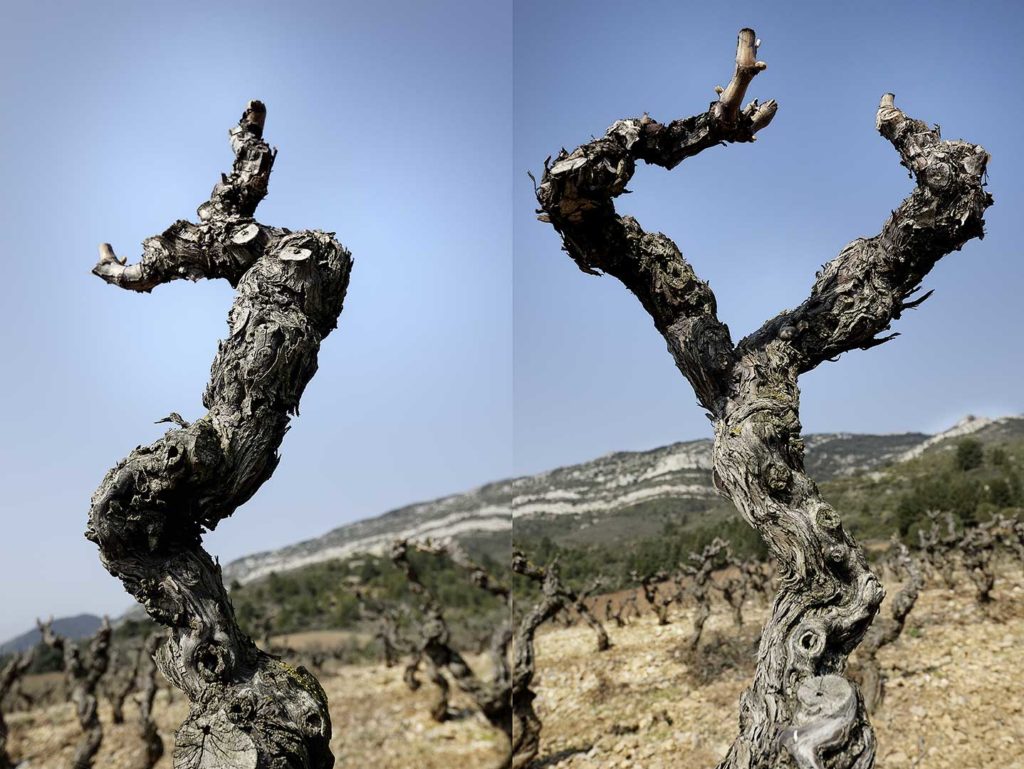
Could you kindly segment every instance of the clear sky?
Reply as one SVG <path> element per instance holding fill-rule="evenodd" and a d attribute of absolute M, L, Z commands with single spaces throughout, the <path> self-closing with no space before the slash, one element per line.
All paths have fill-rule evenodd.
<path fill-rule="evenodd" d="M 1020 3 L 904 2 L 617 2 L 520 0 L 515 7 L 514 427 L 516 472 L 534 472 L 616 450 L 641 449 L 711 434 L 711 428 L 640 304 L 614 278 L 585 276 L 561 251 L 556 232 L 533 218 L 535 202 L 527 170 L 539 176 L 545 157 L 601 134 L 616 119 L 648 113 L 664 122 L 702 112 L 731 75 L 737 30 L 751 25 L 762 40 L 760 55 L 769 68 L 755 79 L 748 96 L 779 100 L 778 114 L 756 143 L 714 148 L 670 171 L 641 166 L 619 206 L 647 229 L 668 233 L 717 294 L 720 315 L 737 339 L 806 297 L 816 270 L 853 238 L 873 235 L 913 186 L 893 149 L 873 128 L 879 96 L 889 90 L 910 115 L 942 126 L 944 135 L 983 144 L 992 155 L 987 237 L 942 260 L 926 282 L 936 295 L 893 327 L 903 336 L 877 349 L 852 353 L 802 378 L 802 420 L 806 431 L 940 431 L 967 413 L 996 416 L 1024 411 L 1022 217 L 1024 189 L 1021 35 L 1024 7 Z"/>
<path fill-rule="evenodd" d="M 0 534 L 0 641 L 31 626 L 36 615 L 123 611 L 131 600 L 100 566 L 95 547 L 83 538 L 89 498 L 105 471 L 136 445 L 154 440 L 166 428 L 152 423 L 174 410 L 191 420 L 203 413 L 200 399 L 234 293 L 226 283 L 173 284 L 143 296 L 118 290 L 90 275 L 98 242 L 110 241 L 119 255 L 138 255 L 141 240 L 194 213 L 232 160 L 226 134 L 251 98 L 268 104 L 267 138 L 279 151 L 268 194 L 256 215 L 267 224 L 334 230 L 356 259 L 341 326 L 326 342 L 275 474 L 257 496 L 207 540 L 221 561 L 302 539 L 400 505 L 463 490 L 511 473 L 511 5 L 475 2 L 105 2 L 8 2 L 0 13 L 0 146 L 3 345 Z"/>
<path fill-rule="evenodd" d="M 332 229 L 356 257 L 352 284 L 339 329 L 328 339 L 273 479 L 207 542 L 222 561 L 314 536 L 343 523 L 510 475 L 710 434 L 707 422 L 639 304 L 614 279 L 585 277 L 561 252 L 553 229 L 535 220 L 529 170 L 539 173 L 545 157 L 601 133 L 615 119 L 648 111 L 662 121 L 703 111 L 730 74 L 736 31 L 746 25 L 756 28 L 769 69 L 754 81 L 751 96 L 779 99 L 780 113 L 756 144 L 710 150 L 670 173 L 641 167 L 622 206 L 646 227 L 670 233 L 718 294 L 720 313 L 738 337 L 805 297 L 815 270 L 855 236 L 872 235 L 912 186 L 890 146 L 873 130 L 878 97 L 890 89 L 907 112 L 985 146 L 992 153 L 988 237 L 943 261 L 927 282 L 937 295 L 896 325 L 903 337 L 879 349 L 851 354 L 803 378 L 806 430 L 938 431 L 968 412 L 995 415 L 1024 411 L 1020 237 L 1024 192 L 1019 126 L 1021 12 L 1017 3 L 715 3 L 589 0 L 466 2 L 57 2 L 5 3 L 0 14 L 0 146 L 3 343 L 0 539 L 0 639 L 30 627 L 35 615 L 120 611 L 129 601 L 83 536 L 89 496 L 111 464 L 164 429 L 152 423 L 172 411 L 194 419 L 233 292 L 224 283 L 174 284 L 140 296 L 109 287 L 89 274 L 100 241 L 134 257 L 142 239 L 193 213 L 231 159 L 226 133 L 252 97 L 268 103 L 267 139 L 281 150 L 259 220 L 275 225 Z"/>

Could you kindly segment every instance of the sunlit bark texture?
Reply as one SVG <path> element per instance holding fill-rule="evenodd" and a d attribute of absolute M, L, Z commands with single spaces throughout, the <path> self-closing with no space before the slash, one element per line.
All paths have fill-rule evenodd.
<path fill-rule="evenodd" d="M 93 272 L 114 286 L 144 292 L 173 279 L 223 278 L 238 290 L 228 318 L 228 335 L 220 343 L 202 403 L 209 411 L 191 425 L 175 413 L 166 419 L 176 425 L 155 443 L 135 449 L 109 472 L 92 498 L 87 536 L 99 546 L 101 560 L 155 620 L 171 629 L 157 661 L 163 674 L 189 697 L 192 709 L 176 735 L 173 766 L 185 769 L 319 768 L 332 766 L 330 723 L 325 693 L 312 674 L 264 654 L 238 626 L 216 561 L 202 548 L 201 537 L 248 500 L 272 474 L 279 460 L 278 450 L 305 387 L 316 370 L 321 341 L 336 327 L 349 279 L 351 256 L 329 232 L 295 231 L 259 224 L 252 216 L 265 194 L 276 153 L 262 138 L 266 110 L 254 100 L 229 135 L 235 158 L 232 172 L 217 183 L 209 199 L 198 207 L 199 223 L 180 221 L 144 242 L 141 261 L 128 266 L 105 244 Z"/>
<path fill-rule="evenodd" d="M 847 351 L 873 347 L 890 337 L 879 337 L 902 312 L 921 301 L 909 299 L 939 258 L 983 234 L 983 213 L 992 201 L 982 186 L 989 155 L 973 142 L 941 140 L 938 129 L 906 116 L 887 93 L 877 112 L 877 127 L 916 179 L 915 190 L 891 213 L 877 236 L 854 240 L 818 272 L 808 299 L 796 309 L 783 312 L 737 344 L 717 314 L 715 297 L 668 236 L 643 230 L 634 217 L 617 215 L 613 200 L 625 191 L 639 160 L 671 169 L 696 153 L 726 144 L 752 141 L 775 115 L 776 102 L 741 104 L 748 84 L 766 65 L 756 59 L 757 42 L 752 29 L 740 31 L 734 77 L 705 113 L 662 125 L 648 116 L 618 121 L 602 136 L 548 163 L 537 191 L 542 217 L 560 233 L 566 251 L 586 273 L 611 273 L 639 298 L 715 426 L 714 481 L 765 541 L 781 572 L 781 584 L 762 634 L 755 678 L 742 698 L 739 733 L 721 767 L 871 767 L 876 741 L 857 689 L 844 677 L 847 657 L 862 638 L 885 594 L 857 545 L 804 470 L 797 380 L 799 375 Z M 741 212 L 728 211 L 723 226 L 742 221 Z"/>
<path fill-rule="evenodd" d="M 108 619 L 104 617 L 103 624 L 90 641 L 88 652 L 84 659 L 78 646 L 75 642 L 52 632 L 52 621 L 38 624 L 43 642 L 61 654 L 67 687 L 83 735 L 75 749 L 69 769 L 90 769 L 93 765 L 93 760 L 102 743 L 103 729 L 98 716 L 97 689 L 100 680 L 108 669 L 111 629 Z"/>

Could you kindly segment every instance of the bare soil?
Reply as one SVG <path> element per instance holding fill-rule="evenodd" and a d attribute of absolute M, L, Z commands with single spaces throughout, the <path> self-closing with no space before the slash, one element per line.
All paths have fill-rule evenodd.
<path fill-rule="evenodd" d="M 606 623 L 614 647 L 597 654 L 593 634 L 586 626 L 548 626 L 537 639 L 537 709 L 544 723 L 539 768 L 666 769 L 716 766 L 737 730 L 737 702 L 753 671 L 758 629 L 766 608 L 747 603 L 745 628 L 737 631 L 725 603 L 717 601 L 696 657 L 685 652 L 692 628 L 689 607 L 673 606 L 671 625 L 660 626 L 641 598 L 643 616 L 621 629 Z M 1024 576 L 1018 567 L 997 580 L 994 606 L 983 612 L 972 602 L 972 586 L 964 577 L 959 594 L 933 586 L 923 592 L 901 639 L 878 655 L 887 679 L 885 703 L 873 718 L 878 737 L 878 769 L 1024 769 L 1024 700 L 1020 659 L 1024 640 Z M 428 715 L 435 693 L 424 677 L 421 689 L 411 693 L 401 681 L 402 667 L 347 665 L 331 667 L 321 677 L 330 699 L 334 733 L 332 745 L 339 766 L 381 769 L 492 769 L 499 764 L 505 742 L 453 687 L 452 707 L 457 717 L 438 725 Z M 65 769 L 80 734 L 69 703 L 8 714 L 10 753 L 28 769 Z M 132 769 L 141 746 L 136 734 L 134 701 L 125 704 L 126 725 L 111 725 L 109 705 L 101 700 L 100 713 L 106 732 L 96 769 Z M 158 769 L 171 769 L 172 732 L 188 712 L 184 696 L 161 690 L 154 709 L 167 749 Z M 295 647 L 324 644 L 326 635 L 287 639 Z M 44 689 L 57 684 L 52 674 L 37 683 Z M 474 665 L 486 671 L 484 660 L 472 658 Z"/>
<path fill-rule="evenodd" d="M 696 658 L 685 650 L 692 633 L 690 609 L 674 607 L 671 624 L 661 627 L 642 599 L 638 602 L 644 614 L 624 628 L 607 625 L 614 647 L 597 654 L 593 634 L 586 626 L 550 627 L 537 640 L 536 706 L 544 725 L 539 766 L 566 769 L 600 768 L 675 769 L 682 767 L 714 767 L 725 754 L 737 730 L 738 701 L 754 670 L 758 630 L 765 617 L 766 607 L 747 604 L 745 629 L 737 631 L 725 603 L 719 600 L 705 628 Z M 887 681 L 885 702 L 872 718 L 878 739 L 877 769 L 1024 769 L 1024 699 L 1020 659 L 1024 640 L 1024 577 L 1017 566 L 1016 573 L 1002 574 L 997 582 L 994 606 L 983 612 L 972 602 L 973 589 L 964 575 L 961 594 L 930 587 L 923 592 L 901 638 L 878 654 Z M 891 596 L 900 585 L 886 585 Z"/>

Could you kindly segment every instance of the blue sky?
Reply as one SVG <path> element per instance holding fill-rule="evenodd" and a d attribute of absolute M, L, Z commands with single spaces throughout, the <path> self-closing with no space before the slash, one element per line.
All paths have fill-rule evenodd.
<path fill-rule="evenodd" d="M 0 546 L 0 640 L 30 627 L 36 615 L 124 610 L 130 600 L 99 564 L 95 548 L 83 536 L 90 495 L 108 468 L 134 447 L 163 433 L 153 422 L 174 410 L 191 419 L 203 413 L 200 399 L 234 293 L 225 282 L 161 286 L 149 296 L 119 291 L 89 274 L 99 242 L 110 241 L 120 255 L 138 255 L 141 240 L 194 213 L 232 159 L 226 135 L 252 97 L 268 104 L 267 139 L 280 149 L 268 194 L 256 215 L 267 224 L 335 230 L 356 261 L 340 328 L 326 341 L 274 478 L 207 542 L 222 560 L 295 541 L 402 504 L 459 491 L 511 473 L 511 7 L 498 2 L 382 3 L 211 3 L 69 2 L 5 3 L 0 18 L 0 146 L 4 323 L 0 466 L 3 530 Z"/>
<path fill-rule="evenodd" d="M 599 134 L 615 119 L 648 111 L 662 121 L 703 111 L 730 74 L 736 31 L 745 24 L 756 28 L 769 69 L 756 79 L 750 95 L 779 100 L 780 112 L 756 144 L 710 150 L 670 173 L 641 167 L 622 205 L 648 228 L 669 233 L 718 293 L 720 313 L 738 337 L 805 297 L 816 269 L 853 237 L 873 234 L 912 186 L 891 148 L 873 129 L 879 95 L 891 89 L 907 112 L 985 146 L 992 154 L 988 237 L 943 261 L 927 281 L 935 296 L 895 326 L 904 336 L 880 349 L 854 353 L 803 378 L 803 421 L 807 431 L 938 431 L 967 412 L 994 415 L 1024 411 L 1020 237 L 1024 166 L 1018 146 L 1021 12 L 1016 4 L 587 2 L 460 2 L 228 3 L 48 2 L 5 4 L 0 17 L 0 168 L 3 330 L 0 580 L 4 589 L 0 639 L 27 628 L 36 615 L 120 611 L 129 600 L 82 536 L 90 494 L 110 465 L 163 430 L 152 423 L 173 410 L 194 419 L 233 292 L 225 283 L 175 284 L 142 296 L 116 290 L 90 275 L 98 242 L 109 241 L 121 255 L 136 255 L 142 239 L 193 213 L 231 159 L 226 133 L 251 97 L 268 103 L 267 138 L 281 150 L 259 218 L 269 224 L 334 230 L 356 257 L 352 284 L 339 329 L 328 339 L 273 479 L 207 542 L 223 560 L 317 535 L 345 522 L 510 475 L 710 434 L 707 422 L 639 304 L 614 279 L 585 277 L 561 252 L 553 229 L 536 221 L 528 171 L 539 172 L 545 157 Z"/>
<path fill-rule="evenodd" d="M 616 450 L 644 449 L 682 439 L 710 436 L 711 427 L 639 303 L 614 278 L 585 276 L 562 252 L 554 229 L 534 219 L 535 201 L 527 170 L 539 176 L 545 157 L 601 134 L 614 120 L 644 113 L 664 122 L 702 112 L 731 75 L 737 30 L 750 25 L 759 35 L 768 69 L 755 79 L 748 96 L 779 100 L 779 113 L 756 143 L 714 148 L 670 171 L 641 166 L 619 206 L 647 229 L 668 233 L 717 295 L 720 315 L 737 339 L 806 297 L 816 270 L 855 237 L 873 235 L 913 186 L 893 149 L 873 128 L 880 94 L 891 90 L 910 115 L 941 125 L 945 136 L 981 143 L 992 153 L 989 188 L 997 202 L 987 215 L 988 236 L 941 261 L 926 283 L 936 295 L 893 327 L 903 336 L 879 348 L 849 354 L 802 377 L 802 420 L 806 431 L 888 432 L 943 429 L 967 413 L 999 415 L 1024 411 L 1021 286 L 1024 281 L 1020 211 L 1024 209 L 1020 42 L 1024 6 L 1012 3 L 780 3 L 612 2 L 519 0 L 515 7 L 514 427 L 516 472 L 534 472 Z"/>

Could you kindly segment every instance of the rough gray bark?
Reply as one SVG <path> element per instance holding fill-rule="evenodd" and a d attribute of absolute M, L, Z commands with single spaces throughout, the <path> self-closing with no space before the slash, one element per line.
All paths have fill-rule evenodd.
<path fill-rule="evenodd" d="M 500 622 L 492 634 L 489 651 L 494 675 L 486 681 L 476 674 L 462 655 L 451 643 L 449 630 L 439 600 L 423 582 L 408 556 L 410 544 L 403 540 L 393 543 L 390 554 L 391 560 L 404 574 L 411 589 L 420 599 L 422 612 L 425 618 L 420 627 L 420 638 L 416 648 L 428 661 L 429 668 L 434 672 L 447 669 L 460 690 L 469 695 L 485 718 L 505 735 L 511 745 L 513 740 L 511 691 L 512 675 L 508 658 L 508 650 L 512 640 L 510 624 L 512 591 L 499 583 L 484 569 L 470 560 L 455 543 L 443 546 L 416 545 L 419 550 L 436 555 L 447 555 L 456 564 L 468 572 L 474 584 L 505 603 L 509 611 L 509 618 Z M 501 763 L 502 769 L 510 766 L 512 750 Z"/>
<path fill-rule="evenodd" d="M 882 704 L 884 697 L 884 678 L 877 658 L 878 650 L 898 640 L 905 626 L 907 617 L 913 608 L 923 585 L 923 579 L 917 563 L 910 555 L 906 546 L 898 542 L 893 542 L 897 567 L 902 572 L 905 580 L 902 588 L 893 599 L 890 618 L 876 617 L 858 649 L 858 657 L 861 664 L 861 687 L 867 712 L 873 714 Z"/>
<path fill-rule="evenodd" d="M 939 258 L 983 233 L 983 213 L 992 200 L 982 187 L 989 155 L 977 144 L 942 140 L 937 129 L 907 117 L 886 93 L 877 112 L 877 128 L 893 145 L 918 184 L 883 225 L 880 235 L 854 240 L 819 272 L 808 299 L 796 309 L 783 312 L 737 344 L 717 314 L 715 296 L 666 235 L 645 232 L 634 218 L 616 214 L 613 199 L 624 192 L 639 160 L 671 169 L 690 156 L 722 144 L 752 141 L 776 113 L 775 101 L 740 108 L 748 83 L 767 65 L 756 60 L 757 41 L 751 29 L 740 31 L 733 80 L 705 113 L 664 125 L 648 117 L 619 120 L 602 136 L 548 163 L 537 191 L 541 217 L 561 234 L 565 249 L 585 273 L 611 273 L 639 298 L 715 426 L 714 482 L 761 535 L 782 574 L 781 584 L 762 634 L 754 682 L 742 698 L 739 734 L 720 766 L 734 769 L 758 767 L 863 768 L 873 765 L 876 742 L 857 689 L 843 676 L 848 656 L 862 638 L 885 594 L 858 546 L 804 471 L 797 379 L 799 375 L 849 350 L 873 347 L 892 337 L 879 337 L 902 312 L 922 301 L 909 299 Z"/>
<path fill-rule="evenodd" d="M 175 735 L 174 766 L 180 769 L 262 769 L 271 767 L 317 769 L 333 766 L 330 722 L 325 692 L 310 673 L 263 653 L 238 626 L 217 562 L 202 548 L 201 537 L 248 500 L 274 472 L 282 440 L 307 383 L 316 371 L 320 343 L 336 326 L 348 283 L 352 257 L 329 233 L 307 230 L 296 232 L 257 223 L 252 216 L 265 194 L 276 152 L 262 138 L 266 110 L 254 100 L 229 134 L 235 157 L 233 168 L 198 209 L 199 224 L 181 221 L 144 242 L 141 261 L 128 266 L 105 244 L 94 273 L 113 285 L 143 293 L 174 279 L 225 278 L 238 292 L 228 318 L 229 334 L 220 343 L 202 403 L 209 411 L 191 425 L 175 413 L 166 419 L 177 425 L 151 445 L 137 448 L 109 472 L 92 498 L 87 537 L 99 546 L 101 560 L 155 620 L 172 630 L 157 659 L 163 674 L 191 700 L 190 713 Z"/>
<path fill-rule="evenodd" d="M 34 658 L 34 648 L 22 653 L 15 653 L 7 663 L 0 671 L 0 703 L 11 692 L 31 665 Z M 6 749 L 8 730 L 2 709 L 0 709 L 0 769 L 14 769 L 14 764 Z"/>
<path fill-rule="evenodd" d="M 157 688 L 156 677 L 157 669 L 155 655 L 166 638 L 166 634 L 162 632 L 155 632 L 148 637 L 143 648 L 140 652 L 137 667 L 137 692 L 135 698 L 139 707 L 138 725 L 140 740 L 144 746 L 137 763 L 138 769 L 152 769 L 164 754 L 164 745 L 152 716 L 152 710 Z"/>
<path fill-rule="evenodd" d="M 541 598 L 521 618 L 516 628 L 513 643 L 514 656 L 511 693 L 512 713 L 512 746 L 511 769 L 526 769 L 539 753 L 542 723 L 533 706 L 536 695 L 531 686 L 536 672 L 534 642 L 535 633 L 543 623 L 553 618 L 569 599 L 569 594 L 561 580 L 556 562 L 542 568 L 531 563 L 522 552 L 513 549 L 512 564 L 513 571 L 540 584 Z"/>
<path fill-rule="evenodd" d="M 90 641 L 88 657 L 83 660 L 77 644 L 53 632 L 52 619 L 46 623 L 37 623 L 44 643 L 62 654 L 66 682 L 83 736 L 76 748 L 69 769 L 91 769 L 94 758 L 102 742 L 103 736 L 102 725 L 98 717 L 97 686 L 108 668 L 111 628 L 108 619 L 104 617 L 102 625 Z"/>

